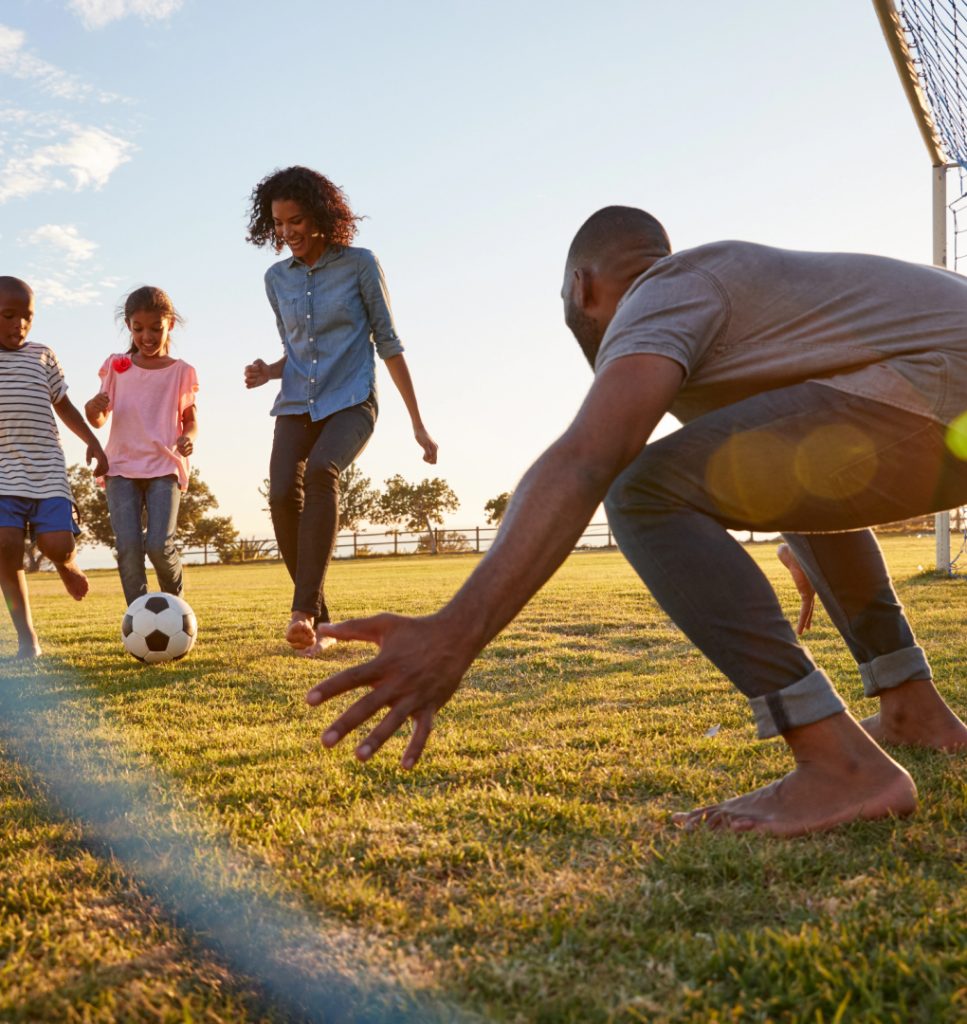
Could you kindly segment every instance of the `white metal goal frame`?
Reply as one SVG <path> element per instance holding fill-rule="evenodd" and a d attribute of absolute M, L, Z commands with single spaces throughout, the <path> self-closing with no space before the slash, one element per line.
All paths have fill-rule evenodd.
<path fill-rule="evenodd" d="M 948 216 L 952 214 L 954 231 L 954 270 L 958 264 L 957 240 L 961 231 L 957 216 L 965 212 L 965 175 L 967 171 L 967 0 L 872 0 L 899 76 L 931 161 L 933 264 L 948 268 Z M 949 512 L 940 512 L 935 518 L 937 572 L 952 573 Z M 948 182 L 953 171 L 959 175 L 957 198 L 951 204 L 948 200 Z"/>

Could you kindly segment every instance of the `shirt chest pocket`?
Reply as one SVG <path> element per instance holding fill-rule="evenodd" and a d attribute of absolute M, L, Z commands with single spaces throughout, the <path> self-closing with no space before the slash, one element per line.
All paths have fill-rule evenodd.
<path fill-rule="evenodd" d="M 351 312 L 346 303 L 339 301 L 318 300 L 313 302 L 307 297 L 303 296 L 298 298 L 282 300 L 280 310 L 286 331 L 290 336 L 299 335 L 305 332 L 313 336 L 351 324 L 352 320 Z"/>

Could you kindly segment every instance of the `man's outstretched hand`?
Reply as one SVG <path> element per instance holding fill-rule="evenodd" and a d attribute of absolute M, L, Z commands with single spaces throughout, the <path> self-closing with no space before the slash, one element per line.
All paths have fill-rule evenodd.
<path fill-rule="evenodd" d="M 414 721 L 413 733 L 402 758 L 403 768 L 412 768 L 420 758 L 433 726 L 434 715 L 452 696 L 477 652 L 439 615 L 415 619 L 388 614 L 381 614 L 373 617 L 317 626 L 317 634 L 335 637 L 339 640 L 355 640 L 376 643 L 381 650 L 372 660 L 345 670 L 316 685 L 306 695 L 306 702 L 315 707 L 341 694 L 362 687 L 371 687 L 371 692 L 360 698 L 327 728 L 321 740 L 326 747 L 333 747 L 355 728 L 372 718 L 385 708 L 388 712 L 356 749 L 356 757 L 365 762 L 410 718 Z"/>

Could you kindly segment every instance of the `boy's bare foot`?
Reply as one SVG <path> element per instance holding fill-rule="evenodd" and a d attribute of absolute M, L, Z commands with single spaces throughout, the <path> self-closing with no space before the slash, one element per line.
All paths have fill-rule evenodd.
<path fill-rule="evenodd" d="M 875 741 L 882 744 L 916 746 L 951 752 L 967 750 L 967 727 L 947 705 L 930 680 L 913 680 L 898 687 L 883 691 L 880 695 L 880 711 L 860 723 Z"/>
<path fill-rule="evenodd" d="M 67 591 L 75 600 L 80 601 L 86 596 L 89 590 L 89 582 L 85 574 L 80 569 L 72 558 L 69 562 L 54 564 Z"/>
<path fill-rule="evenodd" d="M 297 652 L 302 653 L 312 647 L 315 642 L 316 638 L 312 623 L 312 616 L 300 611 L 293 611 L 285 635 L 285 639 Z"/>
<path fill-rule="evenodd" d="M 845 712 L 809 725 L 790 730 L 784 735 L 796 755 L 797 765 L 793 772 L 765 787 L 721 803 L 672 816 L 674 822 L 685 829 L 710 828 L 742 832 L 751 831 L 789 837 L 827 830 L 851 821 L 910 815 L 917 807 L 917 789 L 907 772 L 869 739 L 856 722 Z"/>
<path fill-rule="evenodd" d="M 42 652 L 37 637 L 33 636 L 32 638 L 26 638 L 19 641 L 16 660 L 26 660 L 38 657 Z"/>

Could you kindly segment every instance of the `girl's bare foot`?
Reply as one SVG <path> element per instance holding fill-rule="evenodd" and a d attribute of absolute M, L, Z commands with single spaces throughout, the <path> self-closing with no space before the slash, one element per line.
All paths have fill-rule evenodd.
<path fill-rule="evenodd" d="M 917 790 L 908 773 L 865 735 L 856 722 L 845 712 L 819 722 L 789 730 L 785 735 L 796 756 L 797 767 L 783 778 L 750 793 L 717 804 L 672 816 L 675 823 L 686 829 L 709 828 L 741 832 L 752 831 L 789 837 L 827 830 L 847 822 L 908 815 L 917 808 Z"/>
<path fill-rule="evenodd" d="M 316 638 L 312 623 L 312 616 L 304 612 L 293 611 L 285 635 L 286 641 L 299 653 L 304 653 L 315 644 Z"/>
<path fill-rule="evenodd" d="M 883 691 L 880 695 L 880 711 L 860 723 L 873 739 L 882 744 L 915 746 L 952 752 L 967 750 L 967 727 L 946 704 L 931 680 L 913 680 L 898 687 Z"/>
<path fill-rule="evenodd" d="M 86 596 L 89 590 L 89 582 L 85 574 L 80 569 L 72 558 L 69 562 L 55 563 L 55 567 L 68 593 L 76 600 L 80 601 Z"/>

